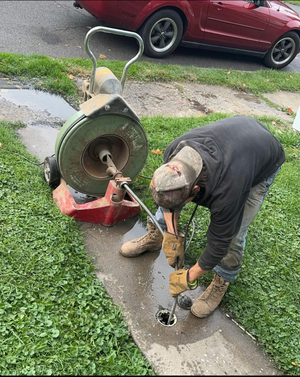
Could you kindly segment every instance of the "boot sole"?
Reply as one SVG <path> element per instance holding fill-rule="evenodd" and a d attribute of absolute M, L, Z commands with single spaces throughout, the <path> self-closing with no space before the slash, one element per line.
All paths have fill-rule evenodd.
<path fill-rule="evenodd" d="M 120 251 L 120 254 L 125 257 L 131 258 L 140 256 L 142 254 L 148 252 L 154 252 L 162 250 L 160 249 L 162 248 L 154 250 L 153 249 L 151 250 L 146 250 L 138 254 L 130 254 L 122 253 L 121 249 Z"/>

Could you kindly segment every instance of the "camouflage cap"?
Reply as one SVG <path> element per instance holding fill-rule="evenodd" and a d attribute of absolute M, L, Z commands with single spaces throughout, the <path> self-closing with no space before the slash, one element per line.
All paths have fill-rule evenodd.
<path fill-rule="evenodd" d="M 150 188 L 154 201 L 161 207 L 167 209 L 178 210 L 189 197 L 194 184 L 196 181 L 203 167 L 203 162 L 199 153 L 191 147 L 185 146 L 167 163 L 158 168 L 154 173 L 150 184 Z"/>

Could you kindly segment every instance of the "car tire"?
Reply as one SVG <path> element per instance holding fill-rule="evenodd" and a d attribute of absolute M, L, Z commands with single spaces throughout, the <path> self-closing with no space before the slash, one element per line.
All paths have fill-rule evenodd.
<path fill-rule="evenodd" d="M 275 69 L 280 69 L 286 66 L 292 62 L 296 56 L 299 51 L 300 41 L 299 35 L 295 32 L 288 32 L 279 38 L 273 45 L 265 56 L 264 59 L 264 63 L 267 67 Z"/>
<path fill-rule="evenodd" d="M 144 41 L 144 51 L 146 55 L 155 58 L 164 58 L 171 54 L 178 46 L 181 41 L 183 33 L 183 23 L 181 17 L 176 11 L 169 9 L 162 9 L 150 16 L 145 22 L 141 28 L 139 33 Z"/>

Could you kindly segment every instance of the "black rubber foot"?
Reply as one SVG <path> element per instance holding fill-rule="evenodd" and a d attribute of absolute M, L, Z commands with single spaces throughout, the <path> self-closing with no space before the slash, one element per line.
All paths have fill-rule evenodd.
<path fill-rule="evenodd" d="M 183 309 L 187 310 L 191 310 L 190 309 L 192 305 L 192 300 L 189 296 L 183 295 L 178 298 L 178 306 Z"/>

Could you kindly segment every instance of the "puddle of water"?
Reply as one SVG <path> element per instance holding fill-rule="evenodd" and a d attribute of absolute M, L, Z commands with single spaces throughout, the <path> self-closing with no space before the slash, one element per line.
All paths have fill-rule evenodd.
<path fill-rule="evenodd" d="M 45 92 L 36 90 L 22 89 L 0 89 L 0 98 L 3 98 L 19 106 L 25 106 L 32 110 L 37 111 L 46 111 L 50 116 L 54 117 L 58 117 L 64 121 L 70 118 L 76 112 L 65 100 L 58 96 Z"/>

